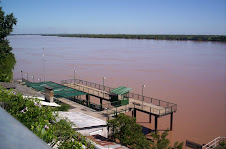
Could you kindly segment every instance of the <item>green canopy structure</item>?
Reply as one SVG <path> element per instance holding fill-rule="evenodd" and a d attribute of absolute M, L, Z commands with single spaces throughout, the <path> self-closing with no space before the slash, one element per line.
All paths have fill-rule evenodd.
<path fill-rule="evenodd" d="M 54 82 L 48 81 L 49 82 L 44 82 L 32 83 L 28 83 L 24 84 L 35 89 L 39 91 L 44 92 L 45 89 L 43 88 L 46 86 L 53 88 L 54 94 L 55 97 L 58 98 L 64 98 L 73 97 L 77 96 L 86 95 L 86 93 L 79 91 L 75 89 L 64 86 L 60 84 L 58 84 Z"/>
<path fill-rule="evenodd" d="M 119 87 L 110 91 L 112 93 L 119 95 L 127 94 L 130 90 L 131 90 L 133 89 L 129 88 L 121 86 L 122 87 Z"/>

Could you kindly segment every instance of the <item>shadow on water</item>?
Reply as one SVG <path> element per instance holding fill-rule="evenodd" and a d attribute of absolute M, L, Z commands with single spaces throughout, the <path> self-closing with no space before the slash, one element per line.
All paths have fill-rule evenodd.
<path fill-rule="evenodd" d="M 153 132 L 155 132 L 155 130 L 142 126 L 142 133 L 145 135 L 149 134 Z M 163 130 L 159 130 L 159 129 L 156 131 L 161 132 L 167 131 L 167 129 L 165 130 L 161 129 Z"/>

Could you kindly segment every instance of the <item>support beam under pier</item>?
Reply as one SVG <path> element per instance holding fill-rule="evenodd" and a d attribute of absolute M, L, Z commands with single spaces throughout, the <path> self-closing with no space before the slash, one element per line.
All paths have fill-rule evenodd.
<path fill-rule="evenodd" d="M 136 117 L 136 109 L 134 109 L 133 112 L 133 117 L 137 118 Z"/>
<path fill-rule="evenodd" d="M 102 109 L 103 98 L 100 98 L 100 105 Z"/>
<path fill-rule="evenodd" d="M 155 115 L 155 134 L 157 131 L 158 119 L 157 115 L 156 117 Z"/>
<path fill-rule="evenodd" d="M 149 123 L 151 123 L 151 112 L 149 115 Z"/>
<path fill-rule="evenodd" d="M 172 127 L 173 123 L 173 113 L 171 113 L 170 125 L 170 129 L 172 132 L 173 125 Z"/>
<path fill-rule="evenodd" d="M 90 99 L 90 95 L 87 94 L 86 97 L 86 106 L 89 107 Z"/>

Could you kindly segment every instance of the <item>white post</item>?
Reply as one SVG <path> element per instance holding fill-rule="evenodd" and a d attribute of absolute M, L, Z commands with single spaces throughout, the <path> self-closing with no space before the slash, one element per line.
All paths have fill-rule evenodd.
<path fill-rule="evenodd" d="M 44 70 L 44 83 L 45 81 L 45 56 L 44 58 L 45 54 L 45 51 L 43 47 L 43 58 Z"/>
<path fill-rule="evenodd" d="M 107 77 L 103 77 L 103 99 L 104 97 L 104 92 L 105 88 L 104 85 L 104 81 L 106 78 Z"/>
<path fill-rule="evenodd" d="M 75 86 L 75 75 L 76 71 L 74 71 L 74 88 Z"/>
<path fill-rule="evenodd" d="M 25 73 L 25 76 L 27 76 L 27 82 L 28 80 L 28 73 Z"/>
<path fill-rule="evenodd" d="M 145 86 L 146 85 L 142 85 L 142 110 L 143 108 L 143 103 L 144 99 L 143 94 L 143 89 Z"/>
<path fill-rule="evenodd" d="M 31 78 L 33 78 L 33 84 L 34 82 L 34 76 L 32 74 Z"/>
<path fill-rule="evenodd" d="M 21 79 L 23 80 L 23 71 L 20 71 L 21 75 Z"/>

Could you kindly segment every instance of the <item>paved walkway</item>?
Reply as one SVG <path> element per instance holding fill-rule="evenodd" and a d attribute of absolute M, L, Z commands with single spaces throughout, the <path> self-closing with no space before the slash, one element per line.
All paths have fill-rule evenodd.
<path fill-rule="evenodd" d="M 71 112 L 75 112 L 75 111 L 79 112 L 95 117 L 105 121 L 107 120 L 107 116 L 101 112 L 94 110 L 88 107 L 82 105 L 70 100 L 63 98 L 60 98 L 56 99 L 67 104 L 71 106 L 71 108 L 67 111 Z"/>

